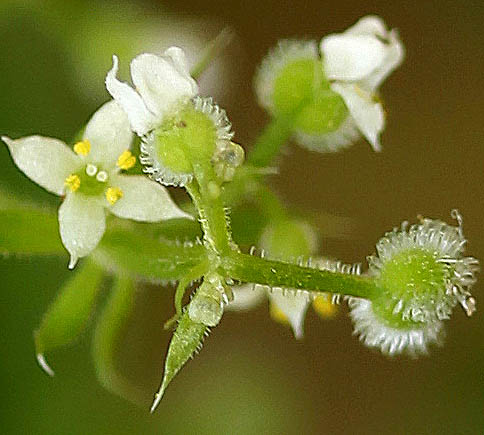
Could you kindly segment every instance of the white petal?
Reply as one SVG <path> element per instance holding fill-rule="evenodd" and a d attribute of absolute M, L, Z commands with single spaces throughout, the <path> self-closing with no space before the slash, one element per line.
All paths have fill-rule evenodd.
<path fill-rule="evenodd" d="M 238 286 L 232 286 L 232 292 L 235 298 L 227 304 L 224 309 L 232 311 L 241 311 L 250 309 L 258 305 L 264 298 L 266 294 L 265 288 L 263 286 L 255 284 L 246 284 Z"/>
<path fill-rule="evenodd" d="M 386 46 L 386 55 L 380 67 L 378 68 L 364 80 L 364 84 L 370 89 L 377 89 L 390 73 L 394 71 L 402 62 L 405 56 L 405 52 L 404 47 L 399 38 L 398 33 L 393 29 L 388 35 L 388 42 Z"/>
<path fill-rule="evenodd" d="M 346 30 L 344 33 L 348 34 L 359 35 L 373 35 L 381 37 L 386 39 L 387 35 L 387 31 L 386 26 L 384 22 L 380 17 L 373 15 L 368 15 L 358 20 L 356 24 Z"/>
<path fill-rule="evenodd" d="M 1 138 L 7 145 L 15 163 L 29 178 L 47 190 L 58 195 L 62 195 L 64 191 L 64 183 L 66 178 L 81 167 L 82 163 L 81 159 L 65 144 L 61 141 L 56 139 L 39 136 L 30 136 L 14 140 L 4 136 Z"/>
<path fill-rule="evenodd" d="M 151 112 L 155 113 L 158 119 L 162 119 L 165 113 L 171 109 L 176 102 L 195 96 L 198 92 L 198 88 L 194 80 L 190 77 L 184 57 L 184 55 L 180 53 L 180 49 L 171 48 L 166 51 L 164 55 L 160 56 L 152 54 L 142 54 L 133 59 L 131 66 L 131 73 L 133 82 L 148 108 Z"/>
<path fill-rule="evenodd" d="M 369 141 L 375 151 L 380 151 L 381 147 L 379 141 L 379 135 L 383 129 L 385 124 L 385 114 L 381 103 L 374 100 L 373 95 L 354 84 L 349 84 L 335 83 L 331 85 L 331 89 L 342 97 L 363 136 Z"/>
<path fill-rule="evenodd" d="M 69 268 L 73 268 L 79 258 L 86 256 L 95 248 L 103 236 L 105 229 L 105 210 L 99 198 L 95 197 L 89 197 L 76 193 L 68 193 L 64 201 L 59 209 L 59 215 L 60 233 L 62 241 L 71 256 Z"/>
<path fill-rule="evenodd" d="M 190 70 L 186 56 L 184 52 L 180 47 L 172 46 L 165 50 L 163 54 L 164 58 L 165 57 L 171 58 L 173 65 L 179 73 L 181 75 L 191 84 L 193 97 L 198 93 L 198 86 L 195 80 L 190 76 Z"/>
<path fill-rule="evenodd" d="M 84 134 L 84 139 L 88 139 L 91 144 L 91 150 L 87 158 L 94 163 L 104 163 L 104 170 L 115 166 L 118 158 L 123 151 L 129 149 L 133 138 L 128 118 L 125 112 L 114 99 L 100 107 L 91 118 L 86 127 Z"/>
<path fill-rule="evenodd" d="M 177 218 L 184 218 L 193 219 L 193 217 L 179 209 L 170 196 L 166 188 L 144 176 L 115 175 L 110 177 L 110 185 L 121 188 L 123 195 L 109 210 L 118 217 L 147 222 L 155 222 Z"/>
<path fill-rule="evenodd" d="M 118 58 L 113 55 L 113 67 L 108 73 L 105 81 L 107 90 L 123 109 L 126 113 L 129 119 L 132 129 L 140 136 L 142 136 L 157 126 L 157 120 L 153 113 L 149 111 L 140 95 L 126 83 L 119 81 L 116 77 L 118 70 Z"/>
<path fill-rule="evenodd" d="M 286 295 L 284 295 L 282 290 L 275 289 L 269 295 L 270 300 L 285 314 L 289 321 L 293 330 L 295 338 L 298 339 L 302 338 L 304 334 L 304 324 L 305 316 L 309 303 L 308 297 L 305 294 L 293 295 L 292 292 L 287 291 Z"/>
<path fill-rule="evenodd" d="M 321 51 L 323 56 L 324 68 L 326 75 L 330 80 L 353 81 L 361 80 L 369 75 L 375 70 L 381 66 L 386 54 L 386 48 L 385 44 L 373 36 L 362 35 L 336 34 L 325 37 L 321 42 Z"/>

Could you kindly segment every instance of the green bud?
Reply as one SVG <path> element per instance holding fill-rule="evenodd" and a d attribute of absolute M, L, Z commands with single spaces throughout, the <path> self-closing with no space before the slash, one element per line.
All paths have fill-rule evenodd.
<path fill-rule="evenodd" d="M 271 258 L 287 261 L 293 261 L 300 257 L 307 257 L 314 253 L 317 249 L 317 235 L 312 227 L 305 222 L 287 219 L 282 219 L 269 225 L 264 231 L 261 237 L 260 242 L 261 247 L 269 253 Z"/>
<path fill-rule="evenodd" d="M 217 326 L 221 319 L 223 314 L 224 297 L 225 293 L 225 287 L 220 276 L 214 274 L 210 274 L 205 277 L 203 282 L 197 290 L 189 305 L 188 310 L 189 317 L 194 321 L 212 327 Z"/>
<path fill-rule="evenodd" d="M 405 222 L 401 228 L 388 233 L 377 243 L 377 254 L 369 257 L 369 275 L 373 277 L 380 292 L 372 297 L 371 301 L 360 299 L 350 299 L 351 316 L 355 326 L 355 331 L 366 345 L 378 348 L 383 352 L 391 355 L 404 352 L 414 355 L 427 352 L 428 345 L 432 343 L 441 344 L 443 333 L 443 320 L 449 319 L 455 306 L 459 303 L 469 316 L 475 311 L 475 301 L 469 290 L 475 282 L 478 263 L 476 259 L 463 256 L 466 242 L 462 231 L 460 215 L 454 210 L 453 214 L 460 224 L 457 228 L 437 220 L 424 219 L 418 224 L 410 226 Z"/>

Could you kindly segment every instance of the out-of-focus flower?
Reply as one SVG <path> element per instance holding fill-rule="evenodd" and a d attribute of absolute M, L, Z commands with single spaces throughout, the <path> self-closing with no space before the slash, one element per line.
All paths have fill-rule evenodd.
<path fill-rule="evenodd" d="M 328 35 L 320 41 L 319 52 L 316 41 L 302 41 L 292 40 L 282 41 L 263 61 L 256 77 L 255 86 L 260 104 L 277 117 L 281 116 L 290 117 L 295 137 L 300 144 L 316 151 L 336 151 L 350 145 L 358 139 L 361 133 L 377 152 L 381 149 L 379 138 L 385 124 L 385 115 L 382 104 L 377 94 L 378 88 L 386 77 L 401 64 L 404 56 L 404 49 L 395 30 L 388 31 L 383 21 L 377 16 L 368 16 L 361 19 L 344 33 Z"/>

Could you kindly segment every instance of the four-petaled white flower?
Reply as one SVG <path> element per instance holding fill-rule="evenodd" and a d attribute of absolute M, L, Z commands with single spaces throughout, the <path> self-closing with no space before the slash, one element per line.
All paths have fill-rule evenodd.
<path fill-rule="evenodd" d="M 378 88 L 388 75 L 402 63 L 404 56 L 404 48 L 395 30 L 388 31 L 383 21 L 378 16 L 367 16 L 362 18 L 354 25 L 343 33 L 329 35 L 323 38 L 320 44 L 320 50 L 323 61 L 323 66 L 326 77 L 332 82 L 331 89 L 342 97 L 350 113 L 352 119 L 360 131 L 373 147 L 376 152 L 380 150 L 379 136 L 384 127 L 385 121 L 385 115 L 383 107 L 376 94 Z"/>
<path fill-rule="evenodd" d="M 113 55 L 113 67 L 106 76 L 106 86 L 108 91 L 127 113 L 132 128 L 139 136 L 143 136 L 160 125 L 167 114 L 169 114 L 184 102 L 198 95 L 198 86 L 194 79 L 190 76 L 188 64 L 183 50 L 177 47 L 170 47 L 161 56 L 147 53 L 138 56 L 131 61 L 131 77 L 136 90 L 127 84 L 120 81 L 116 78 L 118 70 L 118 58 Z"/>
<path fill-rule="evenodd" d="M 132 168 L 135 163 L 135 158 L 129 150 L 133 137 L 126 114 L 114 100 L 102 106 L 92 117 L 85 129 L 83 140 L 74 145 L 74 152 L 60 140 L 38 136 L 31 136 L 13 140 L 5 136 L 1 138 L 7 145 L 15 163 L 28 177 L 47 190 L 65 198 L 59 209 L 59 220 L 61 240 L 71 256 L 69 265 L 72 269 L 80 257 L 86 256 L 95 249 L 105 232 L 106 210 L 119 217 L 148 222 L 154 222 L 175 218 L 193 218 L 176 207 L 165 188 L 143 176 L 129 176 L 120 174 L 120 171 Z"/>

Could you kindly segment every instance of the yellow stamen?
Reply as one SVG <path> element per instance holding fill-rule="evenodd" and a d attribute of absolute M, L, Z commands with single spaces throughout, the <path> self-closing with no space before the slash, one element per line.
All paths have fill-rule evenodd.
<path fill-rule="evenodd" d="M 129 150 L 125 150 L 119 157 L 117 161 L 117 166 L 122 169 L 127 170 L 131 168 L 135 165 L 136 161 L 136 157 L 132 155 L 132 154 Z"/>
<path fill-rule="evenodd" d="M 77 191 L 79 189 L 81 182 L 79 176 L 75 174 L 70 174 L 65 180 L 65 185 L 73 192 Z"/>
<path fill-rule="evenodd" d="M 316 297 L 313 302 L 313 307 L 320 317 L 325 318 L 331 318 L 336 314 L 338 309 L 337 305 L 331 303 L 331 296 L 327 294 L 323 294 L 323 295 Z"/>
<path fill-rule="evenodd" d="M 275 304 L 271 302 L 270 307 L 270 315 L 273 320 L 279 323 L 286 324 L 284 325 L 289 325 L 290 323 L 287 317 L 283 311 Z"/>
<path fill-rule="evenodd" d="M 108 202 L 112 205 L 114 205 L 117 201 L 123 197 L 123 193 L 121 189 L 117 187 L 109 187 L 107 190 L 105 195 Z"/>
<path fill-rule="evenodd" d="M 76 154 L 85 156 L 88 155 L 91 149 L 91 144 L 89 140 L 87 139 L 82 140 L 84 141 L 77 142 L 74 146 L 74 150 Z"/>

